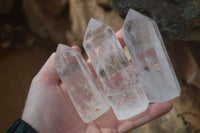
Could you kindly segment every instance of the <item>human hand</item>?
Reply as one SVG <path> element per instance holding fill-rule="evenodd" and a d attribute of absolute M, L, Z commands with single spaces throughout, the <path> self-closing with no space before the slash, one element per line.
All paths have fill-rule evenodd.
<path fill-rule="evenodd" d="M 93 122 L 86 124 L 82 121 L 75 109 L 66 91 L 66 89 L 59 77 L 54 66 L 55 53 L 50 56 L 50 57 L 40 71 L 34 78 L 31 85 L 26 103 L 22 117 L 22 119 L 32 126 L 36 130 L 41 133 L 66 133 L 64 132 L 71 133 L 101 133 L 99 132 L 106 133 L 124 133 L 134 129 L 170 111 L 173 106 L 171 102 L 159 103 L 154 104 L 149 106 L 147 110 L 138 115 L 126 120 L 120 121 L 116 117 L 111 109 Z M 120 41 L 123 47 L 124 44 L 122 36 L 121 30 L 116 34 Z M 79 48 L 75 46 L 71 47 L 80 52 Z M 88 63 L 93 72 L 93 70 L 89 62 Z"/>

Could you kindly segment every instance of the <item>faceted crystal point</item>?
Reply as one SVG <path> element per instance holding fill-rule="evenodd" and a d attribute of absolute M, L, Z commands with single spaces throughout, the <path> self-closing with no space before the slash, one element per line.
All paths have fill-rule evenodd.
<path fill-rule="evenodd" d="M 113 109 L 118 119 L 120 120 L 130 118 L 130 117 L 142 112 L 146 109 L 149 103 L 144 92 L 143 92 L 141 83 L 138 80 L 133 70 L 132 66 L 129 62 L 125 55 L 121 46 L 115 34 L 111 28 L 105 24 L 93 19 L 91 19 L 88 25 L 84 38 L 83 45 L 89 57 L 100 82 L 105 90 L 107 96 L 111 103 Z"/>
<path fill-rule="evenodd" d="M 58 73 L 67 90 L 63 90 L 68 92 L 69 96 L 77 111 L 81 117 L 84 122 L 89 122 L 95 119 L 106 112 L 110 107 L 110 105 L 106 97 L 101 90 L 99 85 L 93 76 L 87 64 L 80 54 L 75 50 L 67 46 L 60 44 L 59 45 L 56 52 L 55 62 L 55 66 Z"/>
<path fill-rule="evenodd" d="M 134 10 L 130 9 L 127 15 L 122 29 L 123 31 L 123 36 L 124 40 L 129 52 L 133 64 L 137 74 L 144 87 L 144 90 L 150 102 L 161 102 L 170 100 L 180 95 L 180 88 L 174 71 L 169 58 L 164 44 L 156 23 L 151 19 Z"/>

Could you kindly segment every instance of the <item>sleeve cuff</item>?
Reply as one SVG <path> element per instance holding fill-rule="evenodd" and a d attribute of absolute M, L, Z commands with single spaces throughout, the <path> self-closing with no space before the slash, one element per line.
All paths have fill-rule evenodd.
<path fill-rule="evenodd" d="M 6 133 L 36 133 L 38 132 L 34 130 L 31 126 L 21 119 L 17 119 L 19 120 L 16 120 L 14 124 L 8 129 Z"/>

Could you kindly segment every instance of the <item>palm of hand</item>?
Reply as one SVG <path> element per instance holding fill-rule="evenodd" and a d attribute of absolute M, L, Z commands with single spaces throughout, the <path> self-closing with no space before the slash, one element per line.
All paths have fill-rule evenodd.
<path fill-rule="evenodd" d="M 115 133 L 120 132 L 118 133 L 126 132 L 142 125 L 170 111 L 172 107 L 172 102 L 159 103 L 149 106 L 147 110 L 144 112 L 127 120 L 122 121 L 118 121 L 111 109 L 103 115 L 94 121 L 90 123 L 86 124 L 82 121 L 75 109 L 61 81 L 55 69 L 54 64 L 54 60 L 55 54 L 52 54 L 38 74 L 35 77 L 32 82 L 29 92 L 25 107 L 22 118 L 25 121 L 29 124 L 36 130 L 41 133 L 66 133 L 64 132 L 71 133 Z"/>

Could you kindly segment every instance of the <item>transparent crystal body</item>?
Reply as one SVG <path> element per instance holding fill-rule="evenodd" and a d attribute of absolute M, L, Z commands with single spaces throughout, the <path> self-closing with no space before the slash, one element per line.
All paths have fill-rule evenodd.
<path fill-rule="evenodd" d="M 123 37 L 128 50 L 131 57 L 131 60 L 138 76 L 144 88 L 144 90 L 150 102 L 162 102 L 170 100 L 180 95 L 180 88 L 174 71 L 167 53 L 166 49 L 159 31 L 155 21 L 134 10 L 130 9 L 125 19 L 122 30 L 123 30 Z"/>
<path fill-rule="evenodd" d="M 120 120 L 130 118 L 130 117 L 142 112 L 147 108 L 149 102 L 142 88 L 142 84 L 141 84 L 133 70 L 132 66 L 129 62 L 125 55 L 123 50 L 115 34 L 111 28 L 105 24 L 93 19 L 91 19 L 88 25 L 84 38 L 83 45 L 95 71 L 97 75 L 100 82 L 105 90 L 107 96 L 118 119 Z"/>
<path fill-rule="evenodd" d="M 98 83 L 93 76 L 87 64 L 80 54 L 75 50 L 67 46 L 60 44 L 59 45 L 56 52 L 55 63 L 55 67 L 62 81 L 67 89 L 67 91 L 72 102 L 83 121 L 87 123 L 92 121 L 103 114 L 111 107 L 109 102 L 108 100 L 101 89 Z"/>

